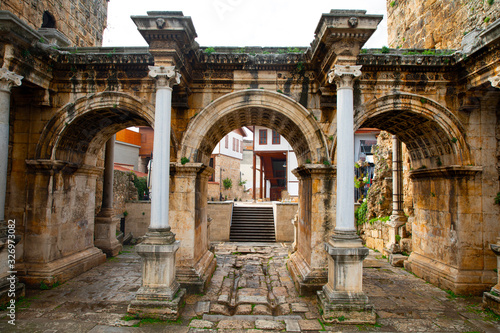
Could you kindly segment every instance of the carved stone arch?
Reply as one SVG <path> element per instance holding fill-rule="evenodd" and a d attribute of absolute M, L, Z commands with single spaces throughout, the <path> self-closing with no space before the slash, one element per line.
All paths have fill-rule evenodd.
<path fill-rule="evenodd" d="M 50 160 L 60 160 L 80 165 L 82 164 L 95 165 L 95 156 L 102 148 L 107 140 L 116 132 L 127 127 L 140 125 L 154 127 L 154 106 L 129 94 L 117 92 L 103 92 L 96 94 L 91 94 L 78 99 L 74 102 L 66 104 L 52 117 L 43 130 L 36 148 L 35 159 Z"/>
<path fill-rule="evenodd" d="M 296 154 L 299 165 L 304 163 L 308 160 L 321 162 L 329 159 L 327 144 L 323 134 L 312 114 L 301 105 L 292 99 L 280 93 L 257 89 L 249 89 L 242 91 L 234 92 L 223 96 L 214 101 L 199 113 L 189 125 L 181 141 L 181 149 L 178 154 L 177 158 L 187 157 L 192 161 L 208 164 L 209 159 L 213 149 L 220 140 L 229 132 L 240 127 L 254 125 L 267 127 L 277 131 L 290 143 Z"/>
<path fill-rule="evenodd" d="M 438 160 L 445 165 L 471 165 L 471 155 L 466 140 L 464 127 L 455 115 L 445 107 L 437 102 L 423 96 L 406 93 L 395 93 L 371 101 L 355 111 L 354 122 L 354 130 L 363 127 L 373 127 L 385 130 L 398 136 L 406 145 L 410 154 L 414 168 L 425 164 L 423 160 Z"/>

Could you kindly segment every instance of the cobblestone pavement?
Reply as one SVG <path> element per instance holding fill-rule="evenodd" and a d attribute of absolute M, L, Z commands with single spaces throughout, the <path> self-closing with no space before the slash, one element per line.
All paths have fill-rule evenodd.
<path fill-rule="evenodd" d="M 135 332 L 230 333 L 247 332 L 251 333 L 290 332 L 356 332 L 360 331 L 381 332 L 500 332 L 500 318 L 481 308 L 481 297 L 458 297 L 452 293 L 445 292 L 401 269 L 391 267 L 379 253 L 372 252 L 365 261 L 364 278 L 364 289 L 375 307 L 378 316 L 376 325 L 326 325 L 322 323 L 315 297 L 302 297 L 297 294 L 286 267 L 288 252 L 287 246 L 283 244 L 220 243 L 215 245 L 217 260 L 217 268 L 206 293 L 202 295 L 188 295 L 181 319 L 175 322 L 159 322 L 152 320 L 138 320 L 126 314 L 126 308 L 141 284 L 140 261 L 132 246 L 126 247 L 120 255 L 66 283 L 50 290 L 29 290 L 25 298 L 18 303 L 16 326 L 8 325 L 5 311 L 0 312 L 0 332 Z"/>

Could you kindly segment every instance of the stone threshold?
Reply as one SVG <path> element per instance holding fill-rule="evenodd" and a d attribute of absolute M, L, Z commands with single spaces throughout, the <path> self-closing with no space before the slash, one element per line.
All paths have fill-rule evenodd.
<path fill-rule="evenodd" d="M 301 320 L 305 319 L 301 316 L 295 315 L 283 315 L 279 316 L 263 315 L 238 315 L 230 316 L 220 315 L 204 314 L 202 319 L 208 321 L 217 322 L 223 320 L 244 320 L 248 321 L 265 320 L 274 321 L 297 320 Z"/>

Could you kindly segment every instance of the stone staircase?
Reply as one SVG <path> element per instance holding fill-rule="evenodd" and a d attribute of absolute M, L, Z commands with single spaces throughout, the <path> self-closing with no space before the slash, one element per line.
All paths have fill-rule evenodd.
<path fill-rule="evenodd" d="M 230 232 L 230 241 L 239 242 L 275 242 L 275 231 L 273 211 L 272 206 L 233 206 L 232 220 Z"/>

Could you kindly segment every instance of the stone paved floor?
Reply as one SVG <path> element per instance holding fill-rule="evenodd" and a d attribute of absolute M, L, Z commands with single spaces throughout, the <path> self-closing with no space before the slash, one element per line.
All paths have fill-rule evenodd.
<path fill-rule="evenodd" d="M 301 297 L 296 293 L 286 267 L 288 251 L 285 245 L 277 244 L 272 245 L 235 243 L 222 243 L 215 246 L 218 265 L 205 295 L 188 295 L 181 319 L 176 322 L 139 321 L 126 315 L 126 308 L 140 284 L 140 262 L 132 247 L 126 247 L 120 255 L 68 282 L 50 290 L 31 290 L 18 305 L 16 327 L 7 323 L 6 312 L 0 312 L 0 332 L 173 332 L 193 333 L 284 332 L 316 332 L 320 331 L 343 332 L 500 332 L 499 318 L 482 309 L 480 297 L 457 297 L 426 283 L 400 268 L 392 268 L 379 253 L 372 252 L 365 262 L 364 277 L 364 289 L 373 303 L 378 316 L 376 325 L 324 325 L 321 321 L 315 297 Z"/>

